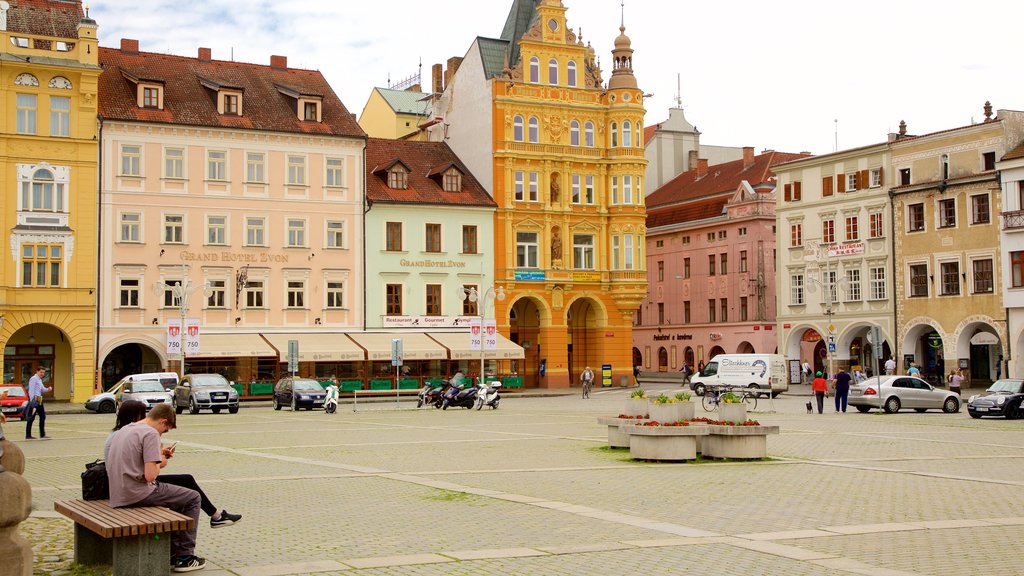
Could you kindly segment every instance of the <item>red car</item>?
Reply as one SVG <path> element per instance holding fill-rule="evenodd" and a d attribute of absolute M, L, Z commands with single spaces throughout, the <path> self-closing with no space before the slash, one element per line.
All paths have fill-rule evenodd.
<path fill-rule="evenodd" d="M 0 387 L 0 396 L 5 390 L 8 394 L 7 397 L 0 399 L 0 410 L 6 418 L 10 419 L 19 418 L 25 420 L 25 409 L 27 405 L 28 399 L 27 393 L 22 387 L 14 385 L 5 385 Z"/>

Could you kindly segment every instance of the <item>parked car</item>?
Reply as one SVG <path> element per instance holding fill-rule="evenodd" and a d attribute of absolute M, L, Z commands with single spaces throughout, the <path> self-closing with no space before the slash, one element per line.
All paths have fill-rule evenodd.
<path fill-rule="evenodd" d="M 105 392 L 94 395 L 86 401 L 85 406 L 88 410 L 100 413 L 113 413 L 124 400 L 133 399 L 140 400 L 147 404 L 147 409 L 156 403 L 172 401 L 174 388 L 178 383 L 178 374 L 171 372 L 158 372 L 133 374 L 126 376 Z M 139 397 L 130 395 L 122 398 L 123 387 L 129 382 L 133 383 L 129 388 L 138 391 Z M 161 390 L 166 392 L 163 396 L 164 400 L 157 401 Z M 143 389 L 138 388 L 143 385 Z"/>
<path fill-rule="evenodd" d="M 961 400 L 957 393 L 936 387 L 917 377 L 898 375 L 875 376 L 856 384 L 851 384 L 847 403 L 854 407 L 860 412 L 865 413 L 874 408 L 881 408 L 887 413 L 896 413 L 902 408 L 909 408 L 921 412 L 931 409 L 939 409 L 947 413 L 956 413 L 960 411 Z"/>
<path fill-rule="evenodd" d="M 14 385 L 0 386 L 0 393 L 7 390 L 8 394 L 7 398 L 0 399 L 0 411 L 9 419 L 19 418 L 24 420 L 26 416 L 25 411 L 28 402 L 28 398 L 26 390 L 20 386 Z"/>
<path fill-rule="evenodd" d="M 1024 410 L 1022 410 L 1022 402 L 1024 402 L 1024 380 L 1016 379 L 1002 379 L 995 382 L 981 395 L 972 395 L 968 401 L 968 413 L 973 418 L 980 418 L 984 416 L 1002 416 L 1008 419 L 1024 417 Z"/>
<path fill-rule="evenodd" d="M 189 374 L 184 376 L 174 390 L 174 397 L 175 411 L 180 415 L 187 407 L 191 414 L 197 414 L 204 409 L 209 409 L 214 413 L 218 413 L 224 408 L 234 415 L 239 409 L 239 394 L 222 375 L 216 374 Z"/>
<path fill-rule="evenodd" d="M 322 408 L 326 392 L 317 380 L 302 378 L 285 377 L 278 381 L 273 391 L 273 405 L 275 410 L 280 410 L 282 406 L 288 405 L 294 411 L 301 407 L 310 410 L 314 408 Z"/>

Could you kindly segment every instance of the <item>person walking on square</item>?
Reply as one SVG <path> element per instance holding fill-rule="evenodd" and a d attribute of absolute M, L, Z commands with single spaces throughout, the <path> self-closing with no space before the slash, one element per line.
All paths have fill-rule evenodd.
<path fill-rule="evenodd" d="M 581 374 L 580 378 L 582 383 L 583 390 L 582 391 L 582 397 L 585 399 L 589 398 L 590 394 L 591 387 L 594 379 L 594 375 L 590 367 L 588 365 Z"/>
<path fill-rule="evenodd" d="M 961 386 L 964 378 L 960 369 L 958 368 L 954 368 L 948 377 L 949 389 L 954 392 L 959 396 L 961 393 Z"/>
<path fill-rule="evenodd" d="M 176 415 L 170 404 L 163 403 L 153 407 L 145 419 L 124 427 L 113 436 L 106 462 L 110 496 L 109 505 L 116 508 L 163 506 L 192 518 L 194 523 L 190 530 L 172 532 L 170 536 L 171 546 L 171 569 L 177 573 L 205 569 L 206 561 L 194 554 L 202 498 L 197 491 L 158 481 L 159 475 L 174 452 L 174 448 L 161 446 L 161 436 L 176 427 Z"/>
<path fill-rule="evenodd" d="M 908 376 L 915 376 L 919 378 L 921 377 L 921 372 L 919 368 L 916 363 L 912 363 L 908 371 Z"/>
<path fill-rule="evenodd" d="M 683 377 L 682 386 L 686 386 L 686 385 L 691 383 L 692 371 L 688 364 L 689 363 L 684 362 L 682 367 L 680 371 L 683 373 Z"/>
<path fill-rule="evenodd" d="M 821 371 L 817 371 L 815 379 L 812 382 L 812 387 L 816 400 L 818 414 L 823 414 L 824 398 L 828 388 L 828 382 L 824 379 Z"/>
<path fill-rule="evenodd" d="M 806 361 L 804 361 L 801 368 L 803 380 L 803 384 L 808 384 L 811 379 L 811 373 L 812 375 L 810 364 Z"/>
<path fill-rule="evenodd" d="M 45 424 L 46 414 L 42 394 L 51 392 L 52 388 L 46 387 L 43 383 L 42 379 L 46 373 L 45 367 L 39 367 L 34 375 L 30 378 L 28 386 L 28 403 L 25 409 L 25 417 L 27 422 L 26 433 L 26 439 L 35 439 L 32 435 L 33 422 L 38 416 L 39 420 L 39 430 L 40 438 L 49 439 L 45 432 Z"/>
<path fill-rule="evenodd" d="M 847 402 L 851 380 L 851 375 L 846 371 L 841 368 L 835 376 L 835 406 L 837 414 L 840 412 L 845 413 L 847 408 Z"/>
<path fill-rule="evenodd" d="M 896 361 L 890 356 L 886 361 L 884 365 L 885 373 L 888 375 L 894 375 L 896 370 Z"/>
<path fill-rule="evenodd" d="M 636 385 L 639 386 L 640 384 L 639 377 L 641 373 L 640 366 L 636 365 L 638 366 L 634 366 L 634 368 L 633 372 Z"/>

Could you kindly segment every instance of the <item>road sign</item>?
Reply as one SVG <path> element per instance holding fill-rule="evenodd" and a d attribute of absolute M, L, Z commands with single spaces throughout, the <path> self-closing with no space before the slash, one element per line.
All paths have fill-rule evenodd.
<path fill-rule="evenodd" d="M 496 319 L 485 319 L 484 333 L 485 335 L 484 346 L 484 350 L 497 350 L 497 344 Z"/>
<path fill-rule="evenodd" d="M 828 327 L 829 334 L 830 333 L 834 333 L 835 331 L 835 326 L 832 324 L 831 323 Z"/>
<path fill-rule="evenodd" d="M 288 340 L 288 371 L 294 374 L 298 371 L 298 366 L 299 344 L 298 340 Z"/>
<path fill-rule="evenodd" d="M 828 350 L 831 354 L 836 352 L 836 344 L 833 342 L 829 342 L 828 345 Z"/>
<path fill-rule="evenodd" d="M 403 366 L 403 342 L 401 338 L 396 338 L 392 340 L 392 350 L 391 365 L 395 367 Z"/>
<path fill-rule="evenodd" d="M 881 330 L 880 326 L 873 326 L 870 331 L 870 340 L 872 344 L 875 358 L 881 358 L 883 353 L 883 346 L 884 342 L 881 334 Z"/>
<path fill-rule="evenodd" d="M 482 319 L 479 317 L 474 317 L 470 319 L 470 350 L 474 350 L 478 351 L 482 349 Z"/>

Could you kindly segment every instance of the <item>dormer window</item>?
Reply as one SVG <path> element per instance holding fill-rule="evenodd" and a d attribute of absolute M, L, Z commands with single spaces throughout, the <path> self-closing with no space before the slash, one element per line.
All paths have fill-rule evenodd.
<path fill-rule="evenodd" d="M 242 116 L 242 92 L 236 91 L 219 90 L 218 95 L 218 113 L 225 115 Z"/>
<path fill-rule="evenodd" d="M 388 184 L 389 188 L 397 190 L 404 190 L 408 189 L 408 174 L 405 168 L 400 165 L 396 165 L 388 171 Z"/>
<path fill-rule="evenodd" d="M 298 105 L 299 117 L 302 121 L 311 122 L 321 122 L 322 118 L 321 103 L 320 99 L 315 99 L 308 97 L 300 97 L 298 100 Z"/>
<path fill-rule="evenodd" d="M 156 109 L 163 109 L 163 86 L 157 84 L 145 83 L 139 82 L 137 89 L 137 93 L 138 105 L 143 108 Z"/>
<path fill-rule="evenodd" d="M 233 114 L 237 115 L 239 112 L 239 99 L 237 95 L 229 94 L 224 95 L 224 114 Z"/>
<path fill-rule="evenodd" d="M 443 184 L 445 192 L 461 192 L 462 188 L 462 176 L 460 172 L 454 168 L 445 171 L 444 176 Z"/>
<path fill-rule="evenodd" d="M 304 105 L 304 110 L 303 119 L 306 121 L 316 121 L 318 117 L 318 107 L 316 103 L 310 102 L 306 102 Z"/>

